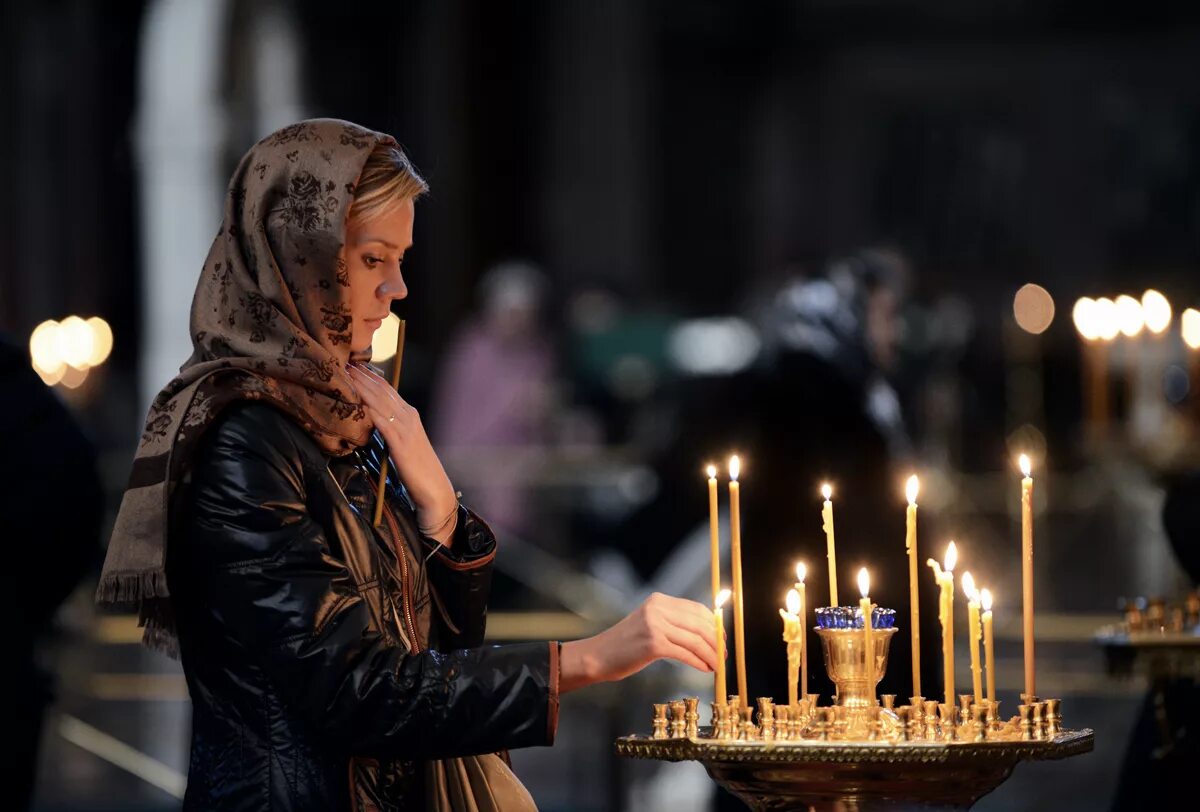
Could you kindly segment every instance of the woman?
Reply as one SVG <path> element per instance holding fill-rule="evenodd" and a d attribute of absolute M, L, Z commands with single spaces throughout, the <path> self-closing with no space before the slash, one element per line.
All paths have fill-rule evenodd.
<path fill-rule="evenodd" d="M 407 295 L 400 264 L 412 241 L 414 203 L 427 187 L 392 138 L 345 122 L 313 119 L 284 128 L 255 145 L 242 159 L 229 185 L 224 220 L 202 271 L 191 311 L 192 356 L 153 402 L 114 530 L 97 596 L 103 604 L 138 604 L 148 645 L 180 653 L 193 703 L 191 763 L 185 807 L 192 809 L 404 809 L 424 807 L 427 761 L 553 743 L 559 694 L 599 681 L 620 679 L 666 656 L 706 671 L 715 667 L 715 642 L 706 608 L 688 601 L 656 595 L 620 623 L 586 640 L 483 647 L 486 601 L 496 543 L 486 523 L 460 504 L 417 415 L 367 364 L 372 336 L 394 301 Z M 384 459 L 390 459 L 384 522 L 373 528 L 375 478 Z"/>

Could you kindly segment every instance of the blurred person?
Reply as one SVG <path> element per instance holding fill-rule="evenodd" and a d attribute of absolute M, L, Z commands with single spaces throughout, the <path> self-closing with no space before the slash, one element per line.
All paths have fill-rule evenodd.
<path fill-rule="evenodd" d="M 1193 768 L 1200 764 L 1200 681 L 1195 674 L 1177 672 L 1172 674 L 1157 675 L 1140 708 L 1129 738 L 1111 809 L 1115 812 L 1144 809 L 1150 798 L 1186 798 L 1193 792 Z M 1162 510 L 1163 526 L 1174 553 L 1194 589 L 1200 588 L 1200 467 L 1193 465 L 1169 475 Z"/>
<path fill-rule="evenodd" d="M 716 660 L 710 612 L 694 602 L 655 594 L 619 623 L 586 640 L 484 647 L 485 612 L 497 540 L 484 520 L 460 504 L 417 414 L 368 364 L 373 336 L 394 302 L 408 295 L 400 265 L 412 242 L 414 203 L 428 187 L 392 138 L 341 120 L 319 119 L 293 124 L 266 137 L 247 151 L 230 181 L 224 217 L 198 281 L 191 314 L 192 355 L 151 404 L 96 596 L 103 605 L 138 605 L 147 645 L 180 654 L 193 705 L 192 745 L 185 809 L 447 809 L 449 791 L 497 792 L 505 809 L 532 809 L 532 801 L 494 752 L 553 743 L 560 694 L 594 683 L 622 679 L 665 657 L 711 672 Z M 390 462 L 380 525 L 374 526 L 376 480 L 383 461 Z"/>
<path fill-rule="evenodd" d="M 16 809 L 28 809 L 37 772 L 37 757 L 43 717 L 54 696 L 53 678 L 38 662 L 38 644 L 59 607 L 87 572 L 98 563 L 104 500 L 94 445 L 62 402 L 32 369 L 28 353 L 5 337 L 0 337 L 0 418 L 7 434 L 2 495 L 8 553 L 4 576 L 3 617 L 14 632 L 5 662 L 11 680 L 6 730 L 14 749 L 5 771 L 9 778 L 7 796 L 14 800 Z"/>
<path fill-rule="evenodd" d="M 433 392 L 433 439 L 446 456 L 450 473 L 457 479 L 472 474 L 472 483 L 464 490 L 491 525 L 505 533 L 527 538 L 534 534 L 533 493 L 528 482 L 539 453 L 550 443 L 555 360 L 543 317 L 547 283 L 543 273 L 529 262 L 511 261 L 496 265 L 486 272 L 479 285 L 480 311 L 465 322 L 447 352 Z"/>

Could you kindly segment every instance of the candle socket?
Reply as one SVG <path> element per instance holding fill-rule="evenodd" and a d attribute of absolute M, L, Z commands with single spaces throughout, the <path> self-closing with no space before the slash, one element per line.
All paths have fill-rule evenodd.
<path fill-rule="evenodd" d="M 925 739 L 932 741 L 938 738 L 938 703 L 932 700 L 928 700 L 923 703 L 923 718 L 925 729 Z"/>
<path fill-rule="evenodd" d="M 781 705 L 775 707 L 775 728 L 774 735 L 776 740 L 783 741 L 791 740 L 791 715 L 797 707 L 793 705 Z"/>
<path fill-rule="evenodd" d="M 987 707 L 987 720 L 989 728 L 995 728 L 1001 723 L 1000 714 L 1000 700 L 990 700 L 985 703 Z"/>
<path fill-rule="evenodd" d="M 882 694 L 881 698 L 884 709 L 891 711 L 895 710 L 895 705 L 896 695 L 892 694 Z"/>
<path fill-rule="evenodd" d="M 675 700 L 670 703 L 671 717 L 671 738 L 684 738 L 686 729 L 686 704 L 681 700 Z"/>
<path fill-rule="evenodd" d="M 972 720 L 971 711 L 974 699 L 974 694 L 959 694 L 960 712 L 958 722 L 960 726 L 965 726 Z"/>
<path fill-rule="evenodd" d="M 986 741 L 988 732 L 987 716 L 988 710 L 981 705 L 972 706 L 972 740 L 978 742 Z"/>
<path fill-rule="evenodd" d="M 1032 714 L 1033 732 L 1035 740 L 1041 740 L 1045 738 L 1045 727 L 1044 723 L 1045 705 L 1044 701 L 1038 701 L 1033 703 L 1032 708 Z"/>
<path fill-rule="evenodd" d="M 667 716 L 668 705 L 665 703 L 653 704 L 654 710 L 652 737 L 655 739 L 664 739 L 668 737 L 667 730 L 668 721 Z"/>
<path fill-rule="evenodd" d="M 757 730 L 753 721 L 753 707 L 739 707 L 739 712 L 741 716 L 741 722 L 738 732 L 738 740 L 742 740 L 751 741 L 757 739 Z"/>
<path fill-rule="evenodd" d="M 833 708 L 820 708 L 817 715 L 818 719 L 816 724 L 818 741 L 829 741 L 831 730 L 833 726 Z"/>
<path fill-rule="evenodd" d="M 1034 738 L 1033 721 L 1033 709 L 1031 705 L 1022 704 L 1018 706 L 1018 715 L 1021 740 L 1026 741 L 1032 741 Z"/>
<path fill-rule="evenodd" d="M 757 699 L 759 710 L 758 717 L 761 736 L 764 741 L 775 739 L 775 725 L 774 704 L 772 699 L 767 697 L 760 697 Z"/>
<path fill-rule="evenodd" d="M 699 715 L 698 711 L 699 701 L 699 697 L 689 697 L 684 700 L 686 709 L 685 716 L 685 737 L 694 738 L 698 737 L 698 729 Z"/>
<path fill-rule="evenodd" d="M 1058 735 L 1061 728 L 1061 699 L 1048 699 L 1046 702 L 1046 731 L 1048 737 L 1053 738 Z"/>
<path fill-rule="evenodd" d="M 956 739 L 956 709 L 951 705 L 941 702 L 938 706 L 940 714 L 940 730 L 942 741 L 952 741 Z"/>
<path fill-rule="evenodd" d="M 721 727 L 724 714 L 724 705 L 719 702 L 710 702 L 711 710 L 711 737 L 715 739 L 721 738 Z"/>

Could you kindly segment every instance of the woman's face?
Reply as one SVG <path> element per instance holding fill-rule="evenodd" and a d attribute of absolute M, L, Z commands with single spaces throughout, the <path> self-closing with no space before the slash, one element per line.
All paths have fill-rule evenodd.
<path fill-rule="evenodd" d="M 373 335 L 388 315 L 392 301 L 406 298 L 407 289 L 402 276 L 401 265 L 405 251 L 412 245 L 414 206 L 412 199 L 407 199 L 366 222 L 352 222 L 347 224 L 346 242 L 343 252 L 350 280 L 350 304 L 353 323 L 351 351 L 360 352 L 370 348 Z"/>

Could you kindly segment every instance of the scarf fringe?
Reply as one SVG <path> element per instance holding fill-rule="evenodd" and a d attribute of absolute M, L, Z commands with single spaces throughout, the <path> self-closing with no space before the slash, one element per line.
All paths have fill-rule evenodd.
<path fill-rule="evenodd" d="M 169 592 L 166 575 L 162 570 L 148 570 L 141 572 L 127 572 L 110 574 L 102 579 L 96 591 L 96 603 L 112 608 L 137 608 L 139 612 L 139 626 L 143 628 L 142 643 L 150 649 L 159 651 L 174 659 L 179 659 L 179 645 L 169 599 Z"/>
<path fill-rule="evenodd" d="M 130 608 L 154 599 L 164 599 L 170 596 L 165 572 L 159 568 L 144 571 L 112 573 L 103 577 L 98 585 L 96 593 L 96 602 L 101 605 L 113 608 Z"/>

